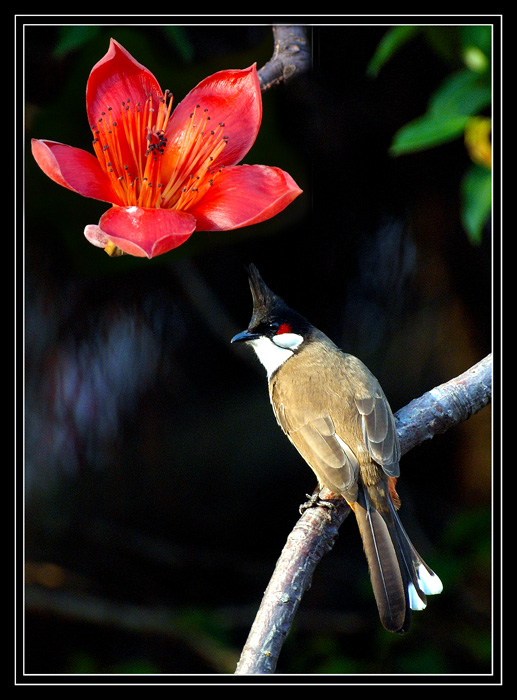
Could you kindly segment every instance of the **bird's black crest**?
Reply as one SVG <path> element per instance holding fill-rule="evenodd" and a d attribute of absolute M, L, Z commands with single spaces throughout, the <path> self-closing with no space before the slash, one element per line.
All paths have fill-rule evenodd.
<path fill-rule="evenodd" d="M 253 316 L 251 324 L 262 321 L 266 318 L 271 316 L 277 308 L 285 308 L 285 302 L 268 288 L 263 280 L 258 270 L 255 265 L 251 264 L 246 267 L 253 301 Z"/>
<path fill-rule="evenodd" d="M 309 324 L 305 318 L 293 310 L 288 307 L 284 300 L 273 292 L 264 282 L 256 266 L 252 264 L 245 266 L 248 274 L 250 287 L 253 301 L 253 312 L 249 327 L 251 329 L 255 329 L 274 320 L 283 321 L 291 321 L 298 329 L 306 328 Z"/>

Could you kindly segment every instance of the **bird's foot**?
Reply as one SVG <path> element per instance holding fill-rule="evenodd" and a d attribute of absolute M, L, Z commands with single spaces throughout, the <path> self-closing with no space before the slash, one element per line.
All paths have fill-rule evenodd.
<path fill-rule="evenodd" d="M 317 507 L 321 507 L 327 509 L 327 517 L 330 521 L 331 517 L 331 511 L 336 507 L 332 501 L 325 500 L 320 497 L 320 492 L 316 490 L 312 495 L 306 494 L 308 500 L 300 505 L 299 509 L 300 515 L 310 508 Z"/>

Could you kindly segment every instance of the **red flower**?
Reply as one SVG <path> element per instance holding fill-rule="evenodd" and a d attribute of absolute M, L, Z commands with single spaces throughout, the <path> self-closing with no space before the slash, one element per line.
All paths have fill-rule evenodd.
<path fill-rule="evenodd" d="M 255 66 L 242 70 L 223 70 L 203 80 L 172 110 L 172 95 L 167 91 L 163 93 L 154 75 L 137 61 L 113 38 L 107 53 L 92 69 L 86 89 L 87 112 L 94 138 L 93 145 L 95 154 L 53 141 L 32 139 L 32 152 L 41 169 L 57 183 L 84 196 L 108 202 L 113 205 L 100 219 L 99 224 L 86 226 L 85 233 L 88 240 L 111 254 L 125 253 L 151 258 L 179 246 L 195 231 L 229 230 L 264 221 L 281 211 L 302 192 L 289 174 L 277 168 L 259 165 L 237 165 L 254 143 L 262 118 L 261 94 Z"/>

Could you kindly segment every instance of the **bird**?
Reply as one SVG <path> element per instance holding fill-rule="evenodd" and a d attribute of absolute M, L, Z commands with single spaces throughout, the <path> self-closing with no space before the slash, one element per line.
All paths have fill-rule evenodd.
<path fill-rule="evenodd" d="M 387 631 L 402 634 L 410 630 L 412 610 L 423 610 L 427 604 L 427 596 L 440 593 L 443 587 L 440 579 L 419 555 L 405 531 L 398 514 L 400 502 L 396 489 L 401 454 L 394 415 L 379 382 L 360 359 L 345 352 L 303 316 L 292 309 L 265 284 L 256 266 L 252 264 L 246 266 L 253 303 L 252 317 L 247 329 L 234 336 L 230 342 L 250 345 L 266 370 L 271 404 L 278 424 L 317 477 L 316 496 L 325 487 L 338 497 L 344 498 L 355 516 L 361 537 L 381 623 Z"/>

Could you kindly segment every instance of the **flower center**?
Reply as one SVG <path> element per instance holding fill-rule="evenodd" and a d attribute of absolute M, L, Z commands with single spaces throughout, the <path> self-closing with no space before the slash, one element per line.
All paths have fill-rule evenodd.
<path fill-rule="evenodd" d="M 109 179 L 121 205 L 156 208 L 173 208 L 186 211 L 212 186 L 214 179 L 224 166 L 217 167 L 216 160 L 226 145 L 227 139 L 223 132 L 224 123 L 212 125 L 208 109 L 197 105 L 190 115 L 183 134 L 172 144 L 168 143 L 165 134 L 172 108 L 172 98 L 167 91 L 155 110 L 151 94 L 143 104 L 132 104 L 129 99 L 123 104 L 119 115 L 115 120 L 112 107 L 106 110 L 92 127 L 94 151 Z"/>

